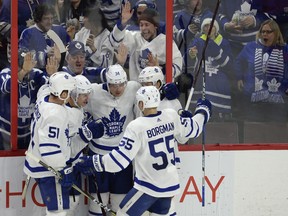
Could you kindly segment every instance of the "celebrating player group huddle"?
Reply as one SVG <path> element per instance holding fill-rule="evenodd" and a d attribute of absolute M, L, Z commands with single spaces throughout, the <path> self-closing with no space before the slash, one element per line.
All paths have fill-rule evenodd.
<path fill-rule="evenodd" d="M 179 182 L 176 164 L 179 159 L 177 153 L 177 143 L 186 143 L 189 138 L 197 137 L 201 132 L 204 124 L 209 120 L 211 113 L 211 103 L 207 100 L 199 99 L 194 116 L 190 111 L 182 110 L 178 114 L 175 109 L 168 108 L 158 109 L 164 98 L 163 93 L 165 88 L 170 102 L 176 100 L 169 91 L 169 84 L 164 84 L 164 77 L 160 67 L 147 67 L 141 71 L 139 77 L 140 83 L 135 81 L 127 81 L 126 73 L 120 65 L 113 65 L 108 67 L 106 74 L 107 82 L 100 84 L 90 83 L 88 79 L 81 75 L 73 77 L 65 72 L 56 72 L 50 78 L 48 84 L 39 90 L 36 107 L 31 125 L 32 138 L 28 149 L 25 163 L 24 172 L 35 179 L 39 186 L 43 201 L 47 207 L 46 215 L 73 215 L 80 197 L 79 191 L 73 189 L 75 185 L 81 189 L 81 174 L 87 175 L 89 179 L 89 192 L 84 192 L 84 195 L 89 195 L 91 199 L 89 213 L 94 212 L 98 215 L 106 215 L 105 211 L 119 215 L 142 215 L 146 210 L 155 215 L 169 215 L 176 210 L 172 206 L 173 198 L 179 191 Z M 48 171 L 44 164 L 52 168 Z M 57 176 L 51 169 L 57 171 Z"/>

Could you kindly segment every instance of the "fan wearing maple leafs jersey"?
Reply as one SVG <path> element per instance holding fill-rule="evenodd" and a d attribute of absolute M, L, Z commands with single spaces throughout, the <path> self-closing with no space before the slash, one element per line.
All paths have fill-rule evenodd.
<path fill-rule="evenodd" d="M 44 3 L 37 6 L 34 11 L 33 15 L 33 19 L 35 24 L 28 28 L 24 29 L 20 36 L 19 41 L 19 46 L 28 48 L 30 50 L 35 50 L 35 54 L 37 59 L 37 65 L 36 67 L 41 69 L 45 68 L 47 57 L 53 56 L 55 51 L 55 42 L 48 36 L 47 32 L 54 31 L 61 40 L 65 47 L 70 40 L 70 39 L 64 27 L 60 25 L 53 24 L 53 19 L 55 12 L 54 7 L 48 4 Z"/>
<path fill-rule="evenodd" d="M 219 24 L 222 31 L 223 36 L 230 41 L 234 57 L 240 52 L 244 45 L 245 45 L 249 42 L 254 41 L 258 30 L 262 22 L 267 19 L 266 15 L 262 11 L 257 9 L 252 0 L 234 0 L 233 3 L 229 0 L 222 0 L 219 9 Z"/>
<path fill-rule="evenodd" d="M 232 72 L 233 62 L 233 58 L 231 49 L 229 41 L 222 36 L 219 32 L 219 26 L 217 21 L 215 19 L 214 25 L 210 34 L 210 37 L 205 54 L 205 64 L 206 90 L 206 98 L 210 100 L 214 107 L 213 112 L 213 116 L 211 120 L 219 121 L 223 121 L 223 119 L 231 119 L 232 112 L 231 111 L 231 96 L 230 79 Z M 211 18 L 207 18 L 202 21 L 201 27 L 201 36 L 195 39 L 189 44 L 187 52 L 188 58 L 187 62 L 189 67 L 193 68 L 197 66 L 202 57 L 202 53 L 205 46 L 205 44 L 212 19 Z M 202 82 L 197 82 L 196 85 L 194 95 L 195 93 L 196 97 L 201 97 L 202 93 Z M 196 104 L 196 100 L 190 101 L 194 104 Z"/>
<path fill-rule="evenodd" d="M 19 53 L 18 60 L 19 69 L 18 74 L 18 147 L 22 149 L 27 149 L 29 144 L 30 138 L 30 125 L 32 114 L 34 110 L 37 93 L 39 88 L 44 84 L 48 82 L 48 74 L 40 70 L 32 67 L 36 65 L 29 50 L 20 48 L 18 52 Z M 4 68 L 0 73 L 0 87 L 1 91 L 0 98 L 1 101 L 0 106 L 0 145 L 4 145 L 1 149 L 10 147 L 10 121 L 11 109 L 10 105 L 11 89 L 11 68 Z"/>
<path fill-rule="evenodd" d="M 137 90 L 142 86 L 137 81 L 127 81 L 127 75 L 123 68 L 119 65 L 110 65 L 107 69 L 106 75 L 107 83 L 100 84 L 92 83 L 92 90 L 89 97 L 88 104 L 83 108 L 92 115 L 95 120 L 101 118 L 104 125 L 104 135 L 100 138 L 91 140 L 89 144 L 89 155 L 99 154 L 103 155 L 110 152 L 114 149 L 117 149 L 126 127 L 135 117 L 136 109 L 134 111 L 134 101 Z M 117 211 L 120 202 L 128 191 L 133 187 L 133 172 L 132 165 L 130 165 L 125 169 L 118 173 L 97 173 L 96 175 L 98 190 L 101 194 L 102 200 L 105 206 L 110 202 L 114 211 Z M 93 202 L 91 202 L 89 206 L 89 214 L 94 215 L 101 214 L 101 210 L 98 205 Z M 96 192 L 93 178 L 89 178 L 89 192 L 96 196 L 95 192 Z"/>
<path fill-rule="evenodd" d="M 128 50 L 129 60 L 129 79 L 137 81 L 139 73 L 147 66 L 155 66 L 159 65 L 165 73 L 166 57 L 166 47 L 164 46 L 166 39 L 166 35 L 159 33 L 159 13 L 154 9 L 150 8 L 146 8 L 138 19 L 139 21 L 140 31 L 130 31 L 126 29 L 128 26 L 128 22 L 133 15 L 133 10 L 131 10 L 131 6 L 128 0 L 123 7 L 122 11 L 121 20 L 114 26 L 113 30 L 110 35 L 109 39 L 112 45 L 117 48 L 121 41 L 126 46 Z M 180 52 L 175 42 L 173 40 L 172 65 L 172 75 L 174 78 L 181 74 L 182 67 L 182 57 Z"/>

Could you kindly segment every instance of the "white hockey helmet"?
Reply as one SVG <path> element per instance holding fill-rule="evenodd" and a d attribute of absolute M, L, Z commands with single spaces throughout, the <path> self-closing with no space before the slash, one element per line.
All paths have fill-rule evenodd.
<path fill-rule="evenodd" d="M 164 83 L 164 76 L 162 71 L 159 67 L 155 66 L 150 66 L 146 67 L 141 71 L 139 75 L 138 80 L 140 83 L 151 82 L 152 82 L 154 86 L 155 86 L 158 81 L 162 82 L 161 83 L 159 89 L 161 88 Z"/>
<path fill-rule="evenodd" d="M 136 94 L 137 106 L 141 100 L 143 103 L 143 109 L 140 111 L 142 111 L 146 108 L 154 108 L 159 106 L 160 102 L 160 94 L 158 89 L 154 86 L 142 86 L 137 92 Z"/>
<path fill-rule="evenodd" d="M 76 105 L 77 103 L 77 102 L 79 94 L 90 94 L 92 90 L 91 82 L 84 76 L 82 75 L 77 75 L 74 77 L 76 81 L 76 88 L 71 91 L 71 97 L 73 100 Z"/>
<path fill-rule="evenodd" d="M 50 93 L 62 100 L 67 100 L 70 96 L 71 91 L 76 88 L 76 83 L 75 78 L 70 75 L 69 73 L 61 71 L 62 72 L 57 72 L 51 75 L 49 79 L 49 87 Z M 60 97 L 62 92 L 64 91 L 66 90 L 68 91 L 68 95 L 67 98 L 62 98 Z"/>
<path fill-rule="evenodd" d="M 127 82 L 127 75 L 122 66 L 118 64 L 108 66 L 106 74 L 107 83 L 112 84 L 119 84 Z"/>

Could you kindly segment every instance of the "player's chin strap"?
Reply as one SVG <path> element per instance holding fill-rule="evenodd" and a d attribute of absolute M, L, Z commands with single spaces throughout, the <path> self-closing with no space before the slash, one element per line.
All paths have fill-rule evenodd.
<path fill-rule="evenodd" d="M 109 208 L 101 202 L 100 202 L 89 193 L 85 191 L 84 191 L 76 185 L 74 184 L 72 184 L 72 188 L 73 188 L 89 199 L 93 202 L 94 202 L 107 212 L 111 212 L 109 213 L 113 216 L 116 216 L 116 212 L 115 212 Z M 29 158 L 33 159 L 33 160 L 41 165 L 49 171 L 53 173 L 54 175 L 60 179 L 62 179 L 62 177 L 61 173 L 41 160 L 31 153 L 26 151 L 25 153 Z"/>

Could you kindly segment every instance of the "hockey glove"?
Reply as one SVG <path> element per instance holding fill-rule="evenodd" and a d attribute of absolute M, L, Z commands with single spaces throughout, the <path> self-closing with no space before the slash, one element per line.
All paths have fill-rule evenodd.
<path fill-rule="evenodd" d="M 65 169 L 60 170 L 61 177 L 58 182 L 60 183 L 62 187 L 69 188 L 71 187 L 75 180 L 75 176 L 73 171 L 73 167 L 69 167 L 71 166 L 67 167 L 63 168 Z"/>
<path fill-rule="evenodd" d="M 185 110 L 181 109 L 179 111 L 178 109 L 178 113 L 181 117 L 185 118 L 186 117 L 192 118 L 193 116 L 193 115 L 189 110 Z"/>
<path fill-rule="evenodd" d="M 76 165 L 77 169 L 78 170 L 85 175 L 93 175 L 95 171 L 100 172 L 104 171 L 102 161 L 102 157 L 103 156 L 95 154 L 97 155 L 90 156 L 86 156 L 80 157 L 80 163 L 79 161 Z"/>
<path fill-rule="evenodd" d="M 79 129 L 79 134 L 82 140 L 88 143 L 91 139 L 99 138 L 103 136 L 104 132 L 104 126 L 101 119 L 96 119 L 98 120 L 94 120 L 82 126 L 83 127 Z"/>
<path fill-rule="evenodd" d="M 210 117 L 212 114 L 212 106 L 211 102 L 207 99 L 204 99 L 204 100 L 200 98 L 197 102 L 195 111 L 194 115 L 199 114 L 197 113 L 201 113 L 203 114 L 205 118 L 204 120 L 204 124 L 206 124 L 210 118 Z"/>
<path fill-rule="evenodd" d="M 163 88 L 163 92 L 165 96 L 168 100 L 173 100 L 178 98 L 179 96 L 179 92 L 177 87 L 175 83 L 168 83 L 164 85 Z"/>

